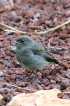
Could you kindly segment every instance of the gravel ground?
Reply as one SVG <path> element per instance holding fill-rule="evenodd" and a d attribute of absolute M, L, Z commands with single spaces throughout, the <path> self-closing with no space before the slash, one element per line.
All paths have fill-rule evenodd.
<path fill-rule="evenodd" d="M 43 90 L 49 89 L 56 88 L 62 91 L 69 92 L 70 90 L 70 69 L 67 70 L 62 67 L 55 64 L 51 64 L 51 65 L 46 67 L 44 70 L 40 70 L 37 74 L 37 78 L 33 84 L 30 84 L 30 81 L 35 74 L 35 72 L 34 71 L 28 80 L 27 79 L 30 73 L 30 71 L 23 68 L 19 65 L 16 58 L 14 53 L 12 52 L 11 51 L 14 46 L 14 42 L 18 36 L 22 35 L 21 34 L 10 32 L 5 32 L 4 30 L 8 29 L 7 28 L 0 25 L 0 94 L 2 94 L 4 98 L 1 102 L 0 100 L 0 106 L 6 106 L 7 103 L 16 95 L 23 92 L 29 93 L 27 92 L 35 92 L 33 91 L 29 91 L 18 88 L 11 86 L 6 85 L 5 83 L 15 85 L 19 87 L 26 87 L 32 89 L 38 90 L 45 89 Z M 61 24 L 67 21 L 68 20 L 70 20 L 70 0 L 18 0 L 16 3 L 16 0 L 14 0 L 14 7 L 10 6 L 10 4 L 8 3 L 6 3 L 0 7 L 0 21 L 14 28 L 24 31 L 29 32 L 33 32 L 36 30 L 46 30 L 50 28 L 56 27 L 56 26 Z M 65 64 L 66 64 L 70 65 L 70 24 L 68 24 L 56 30 L 45 34 L 37 35 L 32 35 L 31 37 L 35 40 L 42 44 L 45 48 L 47 50 L 51 53 L 51 55 L 60 61 L 61 61 Z M 65 94 L 60 98 L 70 99 L 70 94 Z"/>

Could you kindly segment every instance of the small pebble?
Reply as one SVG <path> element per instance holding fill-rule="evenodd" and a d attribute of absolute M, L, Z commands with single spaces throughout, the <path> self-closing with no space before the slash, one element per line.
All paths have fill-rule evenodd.
<path fill-rule="evenodd" d="M 63 79 L 61 83 L 65 85 L 69 85 L 70 83 L 70 79 Z"/>
<path fill-rule="evenodd" d="M 11 43 L 11 46 L 15 46 L 16 41 L 14 39 Z"/>
<path fill-rule="evenodd" d="M 7 66 L 8 66 L 9 62 L 7 60 L 3 60 L 4 65 Z"/>
<path fill-rule="evenodd" d="M 0 77 L 3 77 L 4 73 L 3 75 L 3 72 L 0 72 Z"/>

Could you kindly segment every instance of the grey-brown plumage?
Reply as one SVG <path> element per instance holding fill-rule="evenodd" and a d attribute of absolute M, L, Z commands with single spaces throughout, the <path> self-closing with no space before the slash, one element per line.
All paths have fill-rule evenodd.
<path fill-rule="evenodd" d="M 62 63 L 55 59 L 46 51 L 42 45 L 35 41 L 31 38 L 27 36 L 20 36 L 16 41 L 16 48 L 15 53 L 18 60 L 21 65 L 22 66 L 23 66 L 28 69 L 31 70 L 40 70 L 44 69 L 47 65 L 49 65 L 50 62 L 53 62 L 62 66 L 66 68 L 66 66 Z"/>

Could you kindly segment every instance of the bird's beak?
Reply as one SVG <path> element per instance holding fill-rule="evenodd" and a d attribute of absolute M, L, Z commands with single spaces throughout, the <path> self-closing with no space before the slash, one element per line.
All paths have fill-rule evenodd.
<path fill-rule="evenodd" d="M 17 43 L 19 42 L 15 42 L 15 45 L 19 44 Z"/>
<path fill-rule="evenodd" d="M 17 40 L 15 43 L 16 44 L 18 44 Z"/>
<path fill-rule="evenodd" d="M 15 44 L 16 45 L 21 43 L 16 41 Z"/>

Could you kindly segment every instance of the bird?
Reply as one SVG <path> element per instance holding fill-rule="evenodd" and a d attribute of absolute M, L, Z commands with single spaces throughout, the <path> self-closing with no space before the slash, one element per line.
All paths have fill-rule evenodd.
<path fill-rule="evenodd" d="M 19 36 L 16 40 L 16 47 L 15 54 L 17 59 L 21 66 L 31 71 L 31 72 L 35 71 L 38 72 L 38 71 L 43 69 L 47 66 L 51 64 L 49 63 L 55 63 L 59 65 L 65 67 L 63 68 L 67 68 L 67 66 L 61 62 L 60 62 L 56 59 L 52 57 L 48 51 L 42 46 L 44 45 L 42 45 L 36 41 L 34 40 L 30 37 L 26 35 L 21 35 L 23 36 Z"/>

